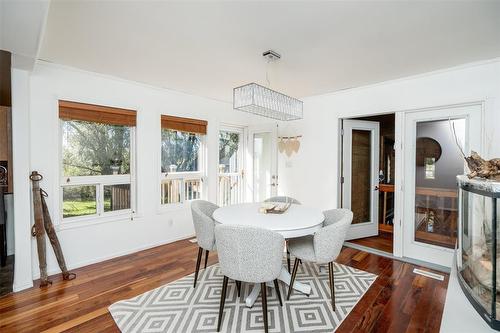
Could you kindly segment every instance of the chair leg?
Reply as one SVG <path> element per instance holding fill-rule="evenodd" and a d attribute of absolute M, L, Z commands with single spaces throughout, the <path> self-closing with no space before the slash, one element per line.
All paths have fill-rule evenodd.
<path fill-rule="evenodd" d="M 287 296 L 287 300 L 289 300 L 291 293 L 293 289 L 293 285 L 295 280 L 298 268 L 299 262 L 300 259 L 296 258 L 295 259 L 294 264 L 292 272 L 291 279 L 289 287 Z"/>
<path fill-rule="evenodd" d="M 223 284 L 221 294 L 220 304 L 218 320 L 217 328 L 217 332 L 219 332 L 221 326 L 223 313 L 226 295 L 227 286 L 228 282 L 228 277 L 226 276 L 224 276 L 223 280 Z"/>
<path fill-rule="evenodd" d="M 209 254 L 209 252 L 207 249 L 205 255 L 205 260 L 204 269 L 206 269 L 207 265 L 208 258 Z"/>
<path fill-rule="evenodd" d="M 331 296 L 332 306 L 334 312 L 335 310 L 335 300 L 334 281 L 334 267 L 333 262 L 331 262 L 328 264 L 329 268 L 329 280 Z"/>
<path fill-rule="evenodd" d="M 234 281 L 236 282 L 237 290 L 237 296 L 240 297 L 241 287 L 241 282 L 239 281 Z"/>
<path fill-rule="evenodd" d="M 261 283 L 262 303 L 263 317 L 264 323 L 265 333 L 268 333 L 268 321 L 267 302 L 267 288 L 266 283 Z"/>
<path fill-rule="evenodd" d="M 290 253 L 288 249 L 288 245 L 286 245 L 287 257 L 287 265 L 288 271 L 290 274 L 291 270 L 291 264 Z"/>
<path fill-rule="evenodd" d="M 281 306 L 283 306 L 280 290 L 278 281 L 276 278 L 274 281 L 274 284 L 277 295 L 280 305 Z"/>
<path fill-rule="evenodd" d="M 197 259 L 195 273 L 194 282 L 194 286 L 192 287 L 196 288 L 197 279 L 199 271 L 203 249 L 200 247 L 199 247 Z"/>

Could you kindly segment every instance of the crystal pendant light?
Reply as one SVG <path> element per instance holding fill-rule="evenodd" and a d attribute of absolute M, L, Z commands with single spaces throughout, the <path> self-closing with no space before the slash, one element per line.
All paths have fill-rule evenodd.
<path fill-rule="evenodd" d="M 255 83 L 250 83 L 233 89 L 233 108 L 242 111 L 274 119 L 285 121 L 295 120 L 303 118 L 303 102 L 297 99 Z M 278 60 L 281 56 L 275 52 L 270 50 L 263 53 L 263 55 L 269 62 Z"/>

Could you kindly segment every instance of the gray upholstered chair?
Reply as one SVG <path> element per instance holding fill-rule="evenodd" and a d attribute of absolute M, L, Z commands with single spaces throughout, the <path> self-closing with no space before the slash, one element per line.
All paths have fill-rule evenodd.
<path fill-rule="evenodd" d="M 205 250 L 205 264 L 204 266 L 206 269 L 209 252 L 216 250 L 215 237 L 214 230 L 215 226 L 215 222 L 212 217 L 213 213 L 219 206 L 207 201 L 201 200 L 196 200 L 191 203 L 191 209 L 193 220 L 197 241 L 199 247 L 194 280 L 194 287 L 196 287 L 197 279 L 199 271 L 203 250 Z"/>
<path fill-rule="evenodd" d="M 277 196 L 266 199 L 264 202 L 287 202 L 300 205 L 301 203 L 297 200 L 291 197 L 285 196 Z M 290 254 L 288 250 L 288 245 L 287 247 L 287 267 L 289 272 L 291 272 L 291 267 Z"/>
<path fill-rule="evenodd" d="M 294 204 L 301 204 L 299 201 L 291 197 L 285 196 L 274 196 L 276 197 L 272 197 L 265 200 L 264 202 L 288 202 Z"/>
<path fill-rule="evenodd" d="M 290 297 L 300 261 L 306 261 L 318 264 L 328 264 L 329 270 L 329 281 L 333 311 L 335 311 L 334 279 L 333 262 L 338 256 L 341 250 L 348 230 L 353 218 L 353 214 L 350 210 L 344 209 L 333 209 L 324 212 L 325 218 L 322 228 L 313 235 L 288 240 L 288 247 L 290 252 L 295 258 L 294 264 L 292 272 L 291 282 L 288 290 L 287 301 Z"/>
<path fill-rule="evenodd" d="M 267 301 L 267 291 L 266 282 L 274 281 L 274 284 L 280 305 L 282 305 L 282 301 L 277 280 L 282 268 L 282 254 L 284 243 L 284 237 L 275 232 L 260 228 L 236 225 L 216 225 L 215 232 L 220 269 L 224 276 L 221 297 L 217 330 L 218 332 L 221 326 L 228 281 L 229 278 L 237 281 L 261 284 L 261 289 L 263 306 L 262 306 L 265 331 L 268 332 Z"/>

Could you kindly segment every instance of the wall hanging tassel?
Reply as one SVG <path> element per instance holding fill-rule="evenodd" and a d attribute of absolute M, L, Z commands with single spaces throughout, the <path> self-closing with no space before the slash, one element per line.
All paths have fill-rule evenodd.
<path fill-rule="evenodd" d="M 39 183 L 44 177 L 36 171 L 33 171 L 29 178 L 32 182 L 34 217 L 35 222 L 32 228 L 32 236 L 37 238 L 37 249 L 39 261 L 40 277 L 40 287 L 44 287 L 52 284 L 47 275 L 46 250 L 45 233 L 47 233 L 57 259 L 59 266 L 61 269 L 64 280 L 71 280 L 76 278 L 76 274 L 68 272 L 62 250 L 49 213 L 45 198 L 48 194 L 40 188 Z"/>

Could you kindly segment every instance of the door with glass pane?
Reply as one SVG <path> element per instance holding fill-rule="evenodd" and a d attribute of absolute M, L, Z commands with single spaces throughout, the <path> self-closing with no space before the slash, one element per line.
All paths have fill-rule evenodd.
<path fill-rule="evenodd" d="M 417 112 L 410 112 L 405 114 L 405 122 L 403 146 L 404 162 L 404 177 L 402 192 L 404 203 L 403 226 L 403 256 L 413 258 L 449 267 L 452 263 L 453 251 L 456 247 L 458 216 L 458 194 L 456 182 L 456 176 L 462 174 L 466 171 L 461 149 L 467 154 L 472 150 L 480 151 L 480 133 L 481 105 L 470 105 L 472 106 L 456 107 Z"/>
<path fill-rule="evenodd" d="M 244 201 L 244 186 L 243 182 L 244 172 L 244 129 L 239 127 L 225 126 L 219 131 L 219 154 L 218 177 L 218 205 L 223 206 L 240 203 Z"/>
<path fill-rule="evenodd" d="M 251 160 L 249 164 L 252 177 L 249 187 L 250 196 L 254 202 L 260 202 L 277 194 L 278 179 L 277 172 L 277 126 L 273 124 L 272 125 L 262 126 L 255 128 L 251 128 L 249 132 L 249 153 L 251 156 Z"/>
<path fill-rule="evenodd" d="M 353 214 L 353 221 L 348 234 L 347 239 L 354 239 L 378 235 L 378 178 L 379 156 L 379 122 L 355 120 L 343 120 L 343 134 L 342 138 L 343 154 L 342 173 L 343 177 L 342 192 L 342 207 L 352 210 Z"/>

